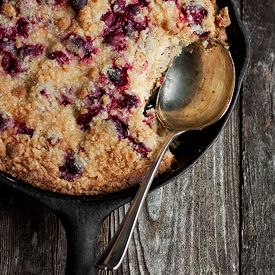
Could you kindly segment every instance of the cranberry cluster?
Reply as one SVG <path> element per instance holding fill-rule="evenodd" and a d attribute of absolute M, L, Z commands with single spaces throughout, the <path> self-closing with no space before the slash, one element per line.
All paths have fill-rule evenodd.
<path fill-rule="evenodd" d="M 96 54 L 97 50 L 97 49 L 93 47 L 93 42 L 90 36 L 82 37 L 81 36 L 73 32 L 68 34 L 62 39 L 62 43 L 63 43 L 67 52 L 61 51 L 62 50 L 52 52 L 48 54 L 48 58 L 52 60 L 56 60 L 60 66 L 62 66 L 70 63 L 72 59 L 70 58 L 69 54 L 78 58 L 79 62 L 84 63 L 88 62 L 92 59 L 92 55 Z"/>
<path fill-rule="evenodd" d="M 31 59 L 40 56 L 44 51 L 44 47 L 40 44 L 25 44 L 17 49 L 15 45 L 16 39 L 18 37 L 24 38 L 22 39 L 28 38 L 30 32 L 31 26 L 31 22 L 27 19 L 22 17 L 16 22 L 15 26 L 11 27 L 4 27 L 0 26 L 0 54 L 2 57 L 1 65 L 5 72 L 10 75 L 14 76 L 24 71 L 22 65 L 22 61 L 27 57 Z"/>
<path fill-rule="evenodd" d="M 148 6 L 149 2 L 142 0 L 137 1 L 137 3 L 133 4 L 126 4 L 126 0 L 116 0 L 111 6 L 110 10 L 102 16 L 101 20 L 105 22 L 105 29 L 103 35 L 105 43 L 113 47 L 115 50 L 120 51 L 124 50 L 126 47 L 126 38 L 134 35 L 147 28 L 149 23 L 149 19 L 147 17 L 141 18 L 138 16 L 141 12 L 141 8 Z"/>
<path fill-rule="evenodd" d="M 201 25 L 206 16 L 207 16 L 208 12 L 205 8 L 199 5 L 192 5 L 190 6 L 183 6 L 181 10 L 185 20 L 190 24 Z"/>
<path fill-rule="evenodd" d="M 127 123 L 117 116 L 111 116 L 110 118 L 111 120 L 114 124 L 118 133 L 120 139 L 127 139 L 132 145 L 134 149 L 135 150 L 144 157 L 146 157 L 151 150 L 152 149 L 147 148 L 144 143 L 140 142 L 137 142 L 134 137 L 130 134 L 129 127 Z"/>
<path fill-rule="evenodd" d="M 127 116 L 125 119 L 125 112 L 126 114 L 130 113 L 132 108 L 137 107 L 139 100 L 136 96 L 126 93 L 129 84 L 128 71 L 131 67 L 127 64 L 123 67 L 115 65 L 107 71 L 107 78 L 102 77 L 102 83 L 104 87 L 108 87 L 107 83 L 114 85 L 115 88 L 111 90 L 106 90 L 106 88 L 97 88 L 94 92 L 90 94 L 86 97 L 85 101 L 87 105 L 87 112 L 81 115 L 77 118 L 77 122 L 80 126 L 83 131 L 86 131 L 90 129 L 90 124 L 95 116 L 99 115 L 103 111 L 108 112 L 108 120 L 113 122 L 116 128 L 118 135 L 119 139 L 127 139 L 135 150 L 143 156 L 146 157 L 151 150 L 142 143 L 136 141 L 134 137 L 131 135 L 127 121 Z M 104 108 L 101 101 L 104 94 L 108 94 L 110 98 L 110 103 Z M 113 115 L 113 110 L 116 110 L 117 115 Z"/>
<path fill-rule="evenodd" d="M 208 11 L 202 6 L 194 3 L 190 3 L 190 5 L 183 5 L 182 7 L 178 1 L 179 0 L 165 0 L 166 2 L 171 1 L 175 2 L 176 5 L 178 10 L 179 10 L 179 16 L 181 20 L 181 21 L 186 22 L 191 26 L 192 25 L 202 25 L 203 20 L 205 19 L 208 14 Z"/>
<path fill-rule="evenodd" d="M 68 52 L 79 58 L 79 60 L 83 62 L 88 61 L 90 60 L 93 54 L 96 54 L 97 50 L 97 49 L 93 47 L 93 42 L 90 36 L 82 37 L 81 36 L 77 34 L 72 32 L 67 35 L 66 36 L 63 40 L 63 42 L 65 45 Z"/>
<path fill-rule="evenodd" d="M 13 119 L 12 117 L 6 114 L 0 113 L 0 132 L 2 132 L 12 128 L 16 130 L 16 134 L 28 135 L 31 139 L 32 138 L 35 131 L 35 130 L 27 126 L 25 122 L 18 121 Z"/>

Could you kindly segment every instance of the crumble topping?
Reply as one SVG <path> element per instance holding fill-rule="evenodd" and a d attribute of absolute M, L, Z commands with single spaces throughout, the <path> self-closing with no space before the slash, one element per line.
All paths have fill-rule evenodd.
<path fill-rule="evenodd" d="M 214 0 L 120 0 L 82 1 L 82 6 L 73 6 L 69 0 L 0 0 L 0 170 L 8 173 L 38 187 L 68 194 L 95 194 L 120 190 L 138 182 L 147 169 L 167 133 L 159 127 L 153 106 L 145 111 L 148 100 L 152 92 L 161 84 L 163 76 L 174 58 L 180 53 L 183 47 L 198 40 L 206 40 L 211 37 L 223 40 L 227 40 L 225 29 L 231 22 L 226 7 L 219 12 Z M 170 168 L 174 160 L 171 152 L 166 153 L 160 169 L 161 173 Z"/>

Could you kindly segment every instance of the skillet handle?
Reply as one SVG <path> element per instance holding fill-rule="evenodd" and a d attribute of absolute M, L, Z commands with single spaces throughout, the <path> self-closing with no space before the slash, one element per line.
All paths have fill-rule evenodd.
<path fill-rule="evenodd" d="M 96 251 L 96 245 L 97 235 L 101 224 L 105 217 L 113 211 L 131 200 L 131 196 L 120 196 L 120 194 L 112 194 L 101 199 L 92 197 L 70 196 L 62 195 L 38 189 L 15 181 L 5 176 L 6 177 L 1 177 L 1 183 L 13 188 L 35 199 L 49 208 L 59 217 L 65 229 L 67 236 L 67 254 L 66 275 L 97 275 L 98 271 L 95 265 Z"/>
<path fill-rule="evenodd" d="M 58 202 L 49 204 L 47 205 L 53 209 L 61 221 L 65 229 L 67 237 L 67 252 L 66 271 L 66 275 L 98 275 L 98 268 L 95 266 L 97 237 L 100 226 L 105 217 L 117 208 L 126 202 L 122 200 L 117 201 L 85 202 L 80 200 L 58 201 Z"/>
<path fill-rule="evenodd" d="M 67 250 L 66 271 L 66 275 L 95 275 L 99 273 L 95 265 L 96 254 L 96 244 L 98 232 L 100 227 L 101 221 L 103 217 L 99 218 L 96 214 L 95 216 L 92 208 L 89 214 L 87 211 L 81 211 L 75 215 L 71 215 L 67 216 L 63 215 L 59 216 L 62 223 L 65 229 L 67 237 Z"/>

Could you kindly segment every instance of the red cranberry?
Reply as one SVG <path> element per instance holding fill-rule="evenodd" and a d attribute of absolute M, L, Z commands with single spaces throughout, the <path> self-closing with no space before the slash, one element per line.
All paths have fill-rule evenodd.
<path fill-rule="evenodd" d="M 102 88 L 97 88 L 96 90 L 91 93 L 87 96 L 86 95 L 85 101 L 86 105 L 91 106 L 95 104 L 96 102 L 99 103 L 103 95 L 105 94 L 105 90 Z"/>
<path fill-rule="evenodd" d="M 144 157 L 145 157 L 149 154 L 148 153 L 152 151 L 152 150 L 146 147 L 144 143 L 140 142 L 136 142 L 134 138 L 130 136 L 129 135 L 128 139 L 132 144 L 135 151 L 136 151 Z"/>
<path fill-rule="evenodd" d="M 35 131 L 34 129 L 27 127 L 25 123 L 23 122 L 17 122 L 16 124 L 17 130 L 17 134 L 20 134 L 27 135 L 31 138 L 32 138 Z"/>
<path fill-rule="evenodd" d="M 7 52 L 5 52 L 2 58 L 2 62 L 1 63 L 2 67 L 6 73 L 12 75 L 10 76 L 14 76 L 19 73 L 23 72 L 23 70 L 17 58 L 16 58 L 11 54 Z"/>
<path fill-rule="evenodd" d="M 138 103 L 138 98 L 134 95 L 125 94 L 124 93 L 123 98 L 120 99 L 112 98 L 112 102 L 111 102 L 110 106 L 107 106 L 111 109 L 127 109 L 129 112 L 131 108 L 136 107 L 137 107 Z"/>
<path fill-rule="evenodd" d="M 138 0 L 139 4 L 145 7 L 146 7 L 150 4 L 150 0 Z"/>
<path fill-rule="evenodd" d="M 194 24 L 201 25 L 205 17 L 207 16 L 208 12 L 204 7 L 196 5 L 192 5 L 192 6 L 183 7 L 182 9 L 182 13 L 186 19 L 189 23 Z"/>
<path fill-rule="evenodd" d="M 141 20 L 133 21 L 129 20 L 126 22 L 125 23 L 123 27 L 123 31 L 125 35 L 130 36 L 135 32 L 139 32 L 147 28 L 148 24 L 148 20 L 146 17 L 145 20 Z"/>
<path fill-rule="evenodd" d="M 128 8 L 128 11 L 134 15 L 138 15 L 140 12 L 140 8 L 141 8 L 140 4 L 129 4 L 127 8 Z"/>
<path fill-rule="evenodd" d="M 90 124 L 93 118 L 99 114 L 102 109 L 102 107 L 100 106 L 94 106 L 89 109 L 87 113 L 81 115 L 77 118 L 77 122 L 79 126 L 80 125 L 82 130 L 85 131 L 89 129 L 90 129 Z"/>
<path fill-rule="evenodd" d="M 117 0 L 111 5 L 111 9 L 101 17 L 101 20 L 105 22 L 106 26 L 103 35 L 104 39 L 103 42 L 113 47 L 115 50 L 120 51 L 124 50 L 126 47 L 126 36 L 131 36 L 135 32 L 140 32 L 148 27 L 148 19 L 144 18 L 142 19 L 136 16 L 140 13 L 141 8 L 148 5 L 148 1 L 139 1 L 138 3 L 126 5 L 126 2 L 123 0 Z"/>
<path fill-rule="evenodd" d="M 68 1 L 70 0 L 51 0 L 52 3 L 53 1 L 53 5 L 58 6 L 64 6 L 68 5 Z M 45 1 L 48 2 L 48 0 Z M 41 0 L 44 1 L 46 0 Z"/>
<path fill-rule="evenodd" d="M 0 54 L 4 53 L 5 52 L 11 52 L 11 53 L 15 51 L 15 44 L 16 34 L 15 29 L 10 27 L 8 28 L 0 27 Z"/>
<path fill-rule="evenodd" d="M 112 120 L 116 127 L 116 129 L 118 133 L 118 135 L 120 139 L 124 139 L 127 138 L 128 134 L 128 127 L 127 123 L 122 120 L 117 116 L 111 116 L 110 119 Z"/>
<path fill-rule="evenodd" d="M 55 51 L 51 53 L 48 56 L 48 58 L 52 60 L 56 60 L 60 66 L 64 65 L 65 64 L 69 64 L 71 61 L 70 57 L 65 53 L 62 51 Z"/>
<path fill-rule="evenodd" d="M 111 116 L 110 118 L 115 125 L 118 135 L 120 139 L 128 139 L 129 141 L 132 145 L 135 151 L 136 151 L 143 156 L 146 157 L 147 155 L 151 150 L 152 149 L 147 148 L 144 143 L 140 142 L 136 142 L 134 138 L 130 135 L 129 130 L 128 124 L 121 119 L 117 116 Z"/>
<path fill-rule="evenodd" d="M 134 95 L 125 94 L 123 99 L 119 101 L 119 107 L 122 109 L 126 109 L 130 110 L 133 107 L 137 107 L 138 102 L 138 98 Z"/>
<path fill-rule="evenodd" d="M 104 33 L 104 38 L 103 43 L 107 44 L 113 47 L 113 49 L 120 52 L 126 49 L 126 40 L 125 36 L 122 31 L 112 31 L 114 32 L 109 32 L 105 34 Z"/>
<path fill-rule="evenodd" d="M 115 0 L 112 5 L 112 10 L 116 12 L 123 12 L 125 10 L 126 2 L 125 0 Z"/>
<path fill-rule="evenodd" d="M 151 149 L 146 147 L 144 143 L 140 142 L 141 143 L 137 143 L 134 148 L 135 148 L 136 151 L 144 157 L 147 157 L 148 153 L 152 151 Z"/>
<path fill-rule="evenodd" d="M 105 22 L 104 23 L 108 26 L 111 26 L 115 19 L 115 14 L 111 11 L 106 12 L 103 16 L 102 14 L 101 20 Z"/>
<path fill-rule="evenodd" d="M 26 56 L 33 57 L 37 57 L 43 54 L 44 50 L 44 46 L 40 44 L 36 44 L 32 45 L 25 45 L 19 48 L 18 51 L 19 55 L 23 58 L 28 57 Z"/>
<path fill-rule="evenodd" d="M 81 163 L 76 158 L 73 154 L 70 153 L 65 156 L 65 162 L 61 167 L 60 165 L 59 169 L 61 173 L 61 178 L 66 180 L 69 181 L 74 181 L 76 177 L 80 175 L 82 173 L 83 169 L 83 167 Z"/>
<path fill-rule="evenodd" d="M 10 40 L 15 41 L 16 36 L 16 32 L 14 28 L 10 27 L 6 28 L 2 27 L 0 27 L 0 40 Z"/>
<path fill-rule="evenodd" d="M 13 53 L 16 52 L 15 45 L 14 41 L 6 40 L 0 40 L 0 54 L 4 54 L 2 53 L 7 52 Z"/>
<path fill-rule="evenodd" d="M 13 125 L 13 121 L 11 117 L 2 113 L 0 113 L 0 132 L 2 132 L 12 127 Z"/>
<path fill-rule="evenodd" d="M 48 99 L 50 95 L 50 93 L 45 89 L 44 89 L 40 91 L 40 94 Z"/>
<path fill-rule="evenodd" d="M 30 23 L 27 19 L 22 17 L 22 18 L 19 19 L 16 24 L 16 30 L 18 35 L 24 38 L 28 38 L 29 35 Z"/>
<path fill-rule="evenodd" d="M 63 94 L 62 94 L 59 100 L 60 104 L 65 106 L 74 104 L 74 100 L 71 98 Z"/>
<path fill-rule="evenodd" d="M 155 116 L 153 113 L 148 113 L 150 114 L 146 114 L 146 117 L 143 121 L 145 124 L 151 128 L 152 128 L 153 118 L 154 120 Z"/>
<path fill-rule="evenodd" d="M 91 58 L 92 54 L 94 54 L 96 53 L 96 49 L 93 47 L 93 43 L 91 37 L 87 36 L 86 35 L 85 39 L 83 38 L 79 35 L 74 33 L 70 33 L 65 37 L 64 41 L 66 45 L 66 48 L 68 51 L 76 56 L 80 57 L 82 59 L 86 60 L 90 58 Z"/>
<path fill-rule="evenodd" d="M 126 67 L 118 67 L 116 66 L 110 69 L 109 69 L 107 73 L 109 78 L 112 83 L 116 86 L 122 87 L 127 85 L 129 80 L 128 79 L 128 74 L 127 72 L 128 68 Z"/>

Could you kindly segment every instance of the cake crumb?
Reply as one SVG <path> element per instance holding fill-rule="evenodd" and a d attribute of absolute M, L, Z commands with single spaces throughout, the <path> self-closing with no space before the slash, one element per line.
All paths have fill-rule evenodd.
<path fill-rule="evenodd" d="M 20 86 L 16 88 L 12 91 L 12 95 L 19 98 L 24 98 L 26 96 L 27 92 L 26 88 L 24 86 Z"/>
<path fill-rule="evenodd" d="M 64 31 L 68 30 L 71 25 L 71 18 L 69 17 L 61 17 L 63 18 L 59 18 L 57 19 L 55 24 L 56 24 L 58 28 L 62 31 Z"/>
<path fill-rule="evenodd" d="M 231 23 L 230 17 L 229 15 L 229 11 L 227 7 L 226 7 L 222 9 L 221 9 L 219 13 L 216 18 L 216 22 L 219 27 L 223 27 L 224 28 L 228 27 Z"/>
<path fill-rule="evenodd" d="M 1 12 L 5 15 L 9 17 L 15 17 L 16 15 L 16 11 L 12 4 L 8 3 L 3 3 L 1 6 Z"/>
<path fill-rule="evenodd" d="M 3 141 L 3 140 L 0 139 L 0 157 L 5 157 L 6 155 L 6 147 Z"/>
<path fill-rule="evenodd" d="M 88 95 L 88 91 L 87 88 L 82 88 L 78 90 L 76 94 L 76 95 L 79 99 L 83 99 Z"/>

